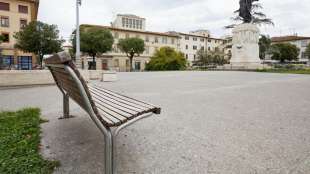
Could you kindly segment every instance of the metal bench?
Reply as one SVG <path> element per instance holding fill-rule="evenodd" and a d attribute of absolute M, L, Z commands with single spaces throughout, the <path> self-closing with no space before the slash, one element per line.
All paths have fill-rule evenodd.
<path fill-rule="evenodd" d="M 154 114 L 160 114 L 161 110 L 160 108 L 148 103 L 134 99 L 95 85 L 88 85 L 79 72 L 71 59 L 70 55 L 65 52 L 61 52 L 43 60 L 51 72 L 56 83 L 63 95 L 63 118 L 69 118 L 69 97 L 73 100 L 82 108 L 87 112 L 96 125 L 104 135 L 105 145 L 105 174 L 115 174 L 115 166 L 116 168 L 115 157 L 116 137 L 122 129 L 141 119 L 146 118 Z"/>

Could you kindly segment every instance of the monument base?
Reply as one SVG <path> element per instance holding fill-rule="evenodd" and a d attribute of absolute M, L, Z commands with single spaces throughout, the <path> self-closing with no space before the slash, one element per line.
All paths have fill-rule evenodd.
<path fill-rule="evenodd" d="M 235 68 L 236 69 L 255 69 L 263 67 L 263 66 L 259 57 L 259 44 L 258 46 L 259 38 L 259 29 L 256 25 L 248 23 L 244 23 L 246 24 L 241 24 L 237 26 L 233 29 L 233 40 L 232 53 L 232 57 L 230 61 L 230 66 Z"/>
<path fill-rule="evenodd" d="M 255 63 L 251 62 L 253 63 L 233 63 L 224 65 L 225 70 L 226 69 L 239 70 L 249 70 L 264 69 L 265 67 L 264 65 L 259 62 Z"/>

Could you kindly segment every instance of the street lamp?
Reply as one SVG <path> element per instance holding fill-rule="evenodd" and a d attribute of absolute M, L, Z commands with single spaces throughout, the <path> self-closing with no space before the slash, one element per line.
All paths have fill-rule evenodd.
<path fill-rule="evenodd" d="M 79 16 L 79 7 L 81 6 L 82 0 L 76 0 L 76 63 L 78 68 L 83 68 L 82 66 L 82 62 L 80 56 L 81 55 L 80 52 L 80 31 Z"/>

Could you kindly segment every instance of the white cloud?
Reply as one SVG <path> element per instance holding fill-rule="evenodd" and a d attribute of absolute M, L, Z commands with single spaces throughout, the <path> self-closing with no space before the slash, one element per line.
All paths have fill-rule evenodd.
<path fill-rule="evenodd" d="M 186 32 L 198 29 L 209 29 L 213 35 L 220 36 L 230 33 L 222 27 L 231 23 L 230 18 L 234 10 L 238 9 L 239 0 L 171 0 L 167 1 L 161 0 L 125 0 L 92 0 L 90 1 L 82 0 L 81 15 L 81 23 L 105 25 L 109 25 L 113 18 L 118 13 L 130 13 L 145 17 L 147 20 L 147 28 L 148 30 L 165 32 L 171 30 Z M 309 0 L 299 0 L 298 3 L 294 0 L 283 0 L 279 1 L 269 0 L 260 0 L 268 17 L 272 18 L 275 23 L 275 27 L 269 26 L 261 26 L 262 33 L 268 34 L 272 36 L 292 34 L 294 31 L 301 35 L 310 36 L 310 15 L 308 15 L 310 8 Z M 62 35 L 67 40 L 75 26 L 75 0 L 41 0 L 39 15 L 39 20 L 58 25 Z"/>

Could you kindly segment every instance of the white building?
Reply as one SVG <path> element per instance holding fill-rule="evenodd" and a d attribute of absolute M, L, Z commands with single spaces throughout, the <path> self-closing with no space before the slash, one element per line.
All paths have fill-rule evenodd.
<path fill-rule="evenodd" d="M 153 56 L 156 50 L 162 47 L 168 46 L 174 48 L 178 51 L 182 52 L 188 61 L 191 66 L 196 59 L 197 55 L 197 51 L 202 50 L 214 51 L 218 49 L 220 51 L 224 51 L 224 39 L 212 38 L 208 30 L 199 30 L 193 31 L 187 34 L 186 33 L 170 32 L 165 33 L 157 32 L 146 31 L 146 19 L 135 15 L 127 14 L 119 14 L 116 18 L 111 24 L 111 26 L 81 25 L 81 28 L 97 27 L 110 30 L 114 37 L 114 42 L 113 49 L 111 52 L 104 54 L 100 57 L 97 58 L 96 63 L 97 69 L 107 69 L 119 71 L 129 71 L 129 60 L 124 53 L 121 52 L 117 45 L 120 38 L 121 39 L 135 37 L 143 39 L 145 43 L 145 52 L 141 55 L 139 57 L 135 57 L 133 61 L 133 68 L 137 71 L 142 71 L 145 69 L 145 65 L 150 61 L 151 56 Z M 87 67 L 88 62 L 93 60 L 91 58 L 87 59 L 84 57 L 83 61 L 84 67 Z"/>
<path fill-rule="evenodd" d="M 168 33 L 164 33 L 147 31 L 143 31 L 127 29 L 118 28 L 107 26 L 85 25 L 81 25 L 81 29 L 89 28 L 94 27 L 110 30 L 114 38 L 113 50 L 99 57 L 97 57 L 96 64 L 97 69 L 122 71 L 129 71 L 130 67 L 129 59 L 127 57 L 125 53 L 121 52 L 118 47 L 118 43 L 119 39 L 131 38 L 135 37 L 143 39 L 145 43 L 145 52 L 138 57 L 134 57 L 133 63 L 133 67 L 135 71 L 144 71 L 146 63 L 150 61 L 151 56 L 153 56 L 156 50 L 162 47 L 168 46 L 177 49 L 175 50 L 180 50 L 180 40 L 178 35 Z M 87 59 L 84 56 L 83 61 L 84 67 L 87 67 L 87 61 L 92 61 L 92 59 Z"/>
<path fill-rule="evenodd" d="M 135 15 L 129 14 L 118 14 L 116 18 L 112 24 L 111 26 L 114 28 L 127 29 L 131 30 L 144 31 L 146 30 L 146 19 Z"/>
<path fill-rule="evenodd" d="M 310 37 L 305 37 L 299 36 L 295 35 L 297 36 L 289 36 L 275 37 L 271 38 L 272 42 L 272 44 L 283 43 L 290 43 L 295 45 L 300 49 L 300 53 L 298 57 L 299 61 L 304 62 L 308 62 L 308 59 L 305 52 L 307 47 L 310 43 Z"/>
<path fill-rule="evenodd" d="M 180 43 L 180 49 L 184 54 L 184 55 L 191 65 L 193 64 L 197 57 L 197 53 L 199 50 L 210 51 L 216 51 L 214 50 L 223 51 L 224 53 L 225 39 L 215 38 L 210 37 L 210 32 L 207 30 L 197 30 L 189 33 L 177 33 L 179 34 L 181 38 Z"/>

